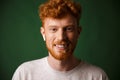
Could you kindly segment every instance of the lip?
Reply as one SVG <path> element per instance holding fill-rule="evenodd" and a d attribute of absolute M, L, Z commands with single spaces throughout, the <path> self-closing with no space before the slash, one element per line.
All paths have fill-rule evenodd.
<path fill-rule="evenodd" d="M 55 47 L 59 50 L 63 50 L 67 49 L 67 46 L 69 45 L 65 44 L 55 44 Z"/>

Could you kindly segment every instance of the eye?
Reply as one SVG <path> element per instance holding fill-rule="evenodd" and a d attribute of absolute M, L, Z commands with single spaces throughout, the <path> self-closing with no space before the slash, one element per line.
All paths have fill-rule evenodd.
<path fill-rule="evenodd" d="M 68 27 L 67 26 L 66 31 L 72 32 L 74 29 L 73 27 Z"/>
<path fill-rule="evenodd" d="M 58 30 L 55 28 L 51 28 L 50 31 L 52 32 L 56 32 Z"/>

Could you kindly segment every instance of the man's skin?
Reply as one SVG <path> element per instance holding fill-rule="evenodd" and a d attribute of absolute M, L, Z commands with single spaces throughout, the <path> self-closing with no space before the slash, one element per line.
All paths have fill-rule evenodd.
<path fill-rule="evenodd" d="M 57 19 L 49 17 L 45 18 L 43 26 L 41 28 L 41 33 L 46 43 L 47 49 L 48 47 L 49 54 L 48 59 L 47 59 L 50 66 L 54 69 L 61 71 L 67 71 L 72 69 L 78 65 L 79 63 L 80 65 L 80 60 L 78 60 L 78 59 L 74 57 L 73 53 L 75 48 L 81 31 L 81 27 L 79 27 L 77 22 L 76 18 L 69 14 L 63 17 L 64 18 Z"/>

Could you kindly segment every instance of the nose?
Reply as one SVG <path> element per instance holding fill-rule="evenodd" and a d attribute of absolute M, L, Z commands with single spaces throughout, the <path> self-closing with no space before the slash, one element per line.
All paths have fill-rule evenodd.
<path fill-rule="evenodd" d="M 58 40 L 61 41 L 66 40 L 67 39 L 67 35 L 65 31 L 66 30 L 61 29 L 57 32 L 59 33 L 56 35 Z"/>

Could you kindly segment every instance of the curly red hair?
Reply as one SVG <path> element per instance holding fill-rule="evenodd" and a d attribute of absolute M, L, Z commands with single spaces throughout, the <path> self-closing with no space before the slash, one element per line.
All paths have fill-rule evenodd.
<path fill-rule="evenodd" d="M 56 18 L 62 18 L 68 14 L 69 14 L 75 17 L 79 25 L 79 21 L 81 16 L 81 8 L 80 4 L 76 3 L 71 0 L 50 0 L 45 3 L 40 5 L 39 10 L 39 15 L 42 22 L 43 25 L 43 23 L 45 18 L 49 17 Z"/>

